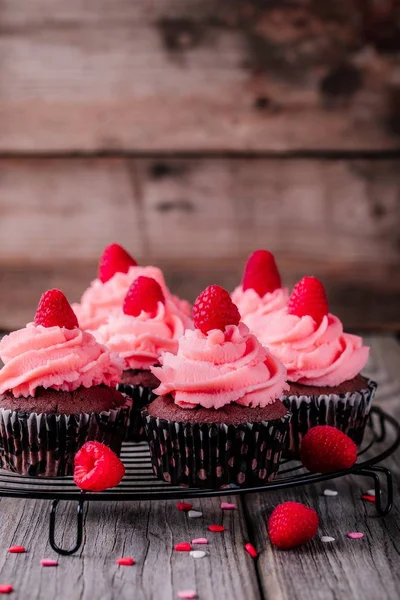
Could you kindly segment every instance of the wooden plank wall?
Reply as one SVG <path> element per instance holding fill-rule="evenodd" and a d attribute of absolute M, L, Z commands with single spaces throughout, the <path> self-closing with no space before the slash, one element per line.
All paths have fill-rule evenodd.
<path fill-rule="evenodd" d="M 307 272 L 322 276 L 329 290 L 332 306 L 351 327 L 399 327 L 400 275 L 400 8 L 398 0 L 337 0 L 327 3 L 304 0 L 277 3 L 271 0 L 74 0 L 0 0 L 0 328 L 17 327 L 31 318 L 38 296 L 46 287 L 58 285 L 76 300 L 95 273 L 99 251 L 110 241 L 120 241 L 141 261 L 161 264 L 174 290 L 192 299 L 208 283 L 215 280 L 231 289 L 238 281 L 246 255 L 258 246 L 275 250 L 286 282 L 290 284 Z"/>

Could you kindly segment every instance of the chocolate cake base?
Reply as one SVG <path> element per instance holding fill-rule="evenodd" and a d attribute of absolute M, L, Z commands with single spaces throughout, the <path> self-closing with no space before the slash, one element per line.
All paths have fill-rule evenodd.
<path fill-rule="evenodd" d="M 124 396 L 115 390 L 103 385 L 87 388 L 79 388 L 72 392 L 67 392 L 38 388 L 36 395 L 27 398 L 23 397 L 16 398 L 9 392 L 0 395 L 0 467 L 24 475 L 53 477 L 73 474 L 75 454 L 86 441 L 93 440 L 101 442 L 109 446 L 115 453 L 119 455 L 126 426 L 130 404 Z"/>
<path fill-rule="evenodd" d="M 298 458 L 302 439 L 311 428 L 318 425 L 329 425 L 337 428 L 345 433 L 360 447 L 363 438 L 377 384 L 358 374 L 356 377 L 334 388 L 328 387 L 307 386 L 303 384 L 290 383 L 290 389 L 281 399 L 285 406 L 292 414 L 290 426 L 290 434 L 287 439 L 287 446 L 284 452 L 284 457 Z"/>
<path fill-rule="evenodd" d="M 123 372 L 121 379 L 121 383 L 117 384 L 117 390 L 125 395 L 132 400 L 132 404 L 125 436 L 125 441 L 138 442 L 146 440 L 146 436 L 141 412 L 142 408 L 148 405 L 155 397 L 152 390 L 159 386 L 160 382 L 150 370 L 136 370 L 130 369 Z"/>
<path fill-rule="evenodd" d="M 279 401 L 265 408 L 254 409 L 233 405 L 220 410 L 199 408 L 191 409 L 182 409 L 176 406 L 171 396 L 157 398 L 147 407 L 142 410 L 154 472 L 158 478 L 176 485 L 217 489 L 233 485 L 244 487 L 261 485 L 276 476 L 289 425 L 290 414 Z"/>

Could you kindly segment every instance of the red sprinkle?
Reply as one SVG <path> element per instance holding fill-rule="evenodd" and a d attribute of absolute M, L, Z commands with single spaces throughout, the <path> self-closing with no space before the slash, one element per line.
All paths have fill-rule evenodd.
<path fill-rule="evenodd" d="M 177 551 L 188 552 L 192 550 L 191 544 L 188 542 L 183 542 L 175 545 L 175 550 Z"/>
<path fill-rule="evenodd" d="M 0 593 L 4 594 L 8 594 L 12 592 L 14 588 L 13 587 L 12 585 L 8 584 L 0 584 Z"/>
<path fill-rule="evenodd" d="M 225 531 L 225 527 L 221 525 L 211 525 L 208 527 L 209 531 L 214 532 L 221 532 Z"/>
<path fill-rule="evenodd" d="M 363 496 L 362 494 L 362 499 L 366 501 L 374 503 L 376 500 L 375 496 L 370 495 L 366 494 L 364 494 Z"/>
<path fill-rule="evenodd" d="M 57 560 L 49 559 L 41 559 L 41 561 L 40 562 L 43 567 L 53 567 L 58 566 L 58 562 Z"/>
<path fill-rule="evenodd" d="M 131 557 L 123 557 L 117 559 L 117 564 L 123 566 L 131 566 L 135 564 L 135 562 L 133 558 Z"/>
<path fill-rule="evenodd" d="M 191 503 L 179 502 L 176 505 L 178 510 L 183 511 L 188 511 L 192 509 L 193 507 L 193 505 Z"/>
<path fill-rule="evenodd" d="M 256 558 L 258 555 L 258 553 L 256 549 L 251 543 L 248 543 L 244 545 L 246 550 L 250 555 L 251 557 Z"/>
<path fill-rule="evenodd" d="M 26 551 L 25 547 L 21 546 L 11 546 L 8 551 L 10 553 L 25 553 Z"/>

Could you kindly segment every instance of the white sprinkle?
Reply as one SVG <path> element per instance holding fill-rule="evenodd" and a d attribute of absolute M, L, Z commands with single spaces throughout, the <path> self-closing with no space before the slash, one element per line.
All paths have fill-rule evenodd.
<path fill-rule="evenodd" d="M 332 542 L 336 539 L 330 536 L 323 536 L 319 539 L 321 539 L 321 542 L 326 543 Z"/>
<path fill-rule="evenodd" d="M 199 550 L 195 550 L 190 552 L 190 556 L 191 556 L 196 559 L 200 559 L 205 557 L 207 552 Z"/>
<path fill-rule="evenodd" d="M 324 493 L 325 496 L 337 496 L 338 494 L 339 493 L 335 490 L 329 489 L 325 489 L 323 493 Z"/>
<path fill-rule="evenodd" d="M 203 516 L 203 513 L 200 511 L 193 510 L 189 510 L 188 513 L 188 517 L 191 518 L 199 518 Z"/>
<path fill-rule="evenodd" d="M 372 496 L 376 496 L 376 494 L 375 489 L 370 489 L 368 490 L 367 490 L 366 494 Z"/>

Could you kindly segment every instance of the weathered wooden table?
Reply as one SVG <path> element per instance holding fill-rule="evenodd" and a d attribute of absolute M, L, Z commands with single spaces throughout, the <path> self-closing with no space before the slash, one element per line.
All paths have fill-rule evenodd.
<path fill-rule="evenodd" d="M 397 600 L 400 596 L 400 527 L 398 495 L 400 491 L 399 453 L 386 461 L 395 477 L 395 507 L 386 518 L 377 517 L 373 505 L 361 500 L 361 493 L 372 486 L 369 479 L 350 477 L 305 488 L 236 497 L 193 500 L 195 507 L 203 512 L 203 518 L 192 519 L 176 509 L 174 501 L 162 501 L 127 503 L 91 503 L 85 514 L 85 541 L 78 554 L 69 557 L 55 556 L 48 543 L 49 501 L 1 499 L 0 538 L 1 583 L 11 583 L 15 589 L 12 598 L 35 600 L 115 599 L 164 600 L 176 598 L 179 590 L 196 589 L 200 600 L 304 599 L 313 600 Z M 290 499 L 306 503 L 318 510 L 321 520 L 319 536 L 306 546 L 293 551 L 278 551 L 269 544 L 266 531 L 266 520 L 274 505 Z M 367 373 L 380 383 L 375 403 L 400 418 L 400 344 L 390 335 L 369 337 L 372 351 Z M 73 542 L 76 504 L 62 504 L 58 510 L 58 532 L 63 532 L 59 543 L 67 548 Z M 209 540 L 206 558 L 194 560 L 188 554 L 173 551 L 174 544 L 205 535 Z M 244 549 L 246 541 L 252 541 L 260 551 L 259 559 L 253 560 Z M 134 556 L 136 563 L 133 567 L 118 567 L 115 560 L 121 556 Z M 28 553 L 12 556 L 6 551 L 13 544 L 25 545 Z M 40 558 L 58 558 L 59 566 L 55 568 L 40 567 Z M 226 529 L 224 533 L 207 532 L 208 524 L 222 522 Z M 220 504 L 223 500 L 235 501 L 237 510 L 221 512 Z M 349 540 L 345 534 L 350 531 L 362 531 L 366 536 L 359 540 Z M 338 496 L 328 497 L 321 493 L 326 488 L 338 490 Z M 318 538 L 323 535 L 334 536 L 335 542 L 324 544 Z"/>

